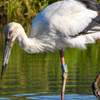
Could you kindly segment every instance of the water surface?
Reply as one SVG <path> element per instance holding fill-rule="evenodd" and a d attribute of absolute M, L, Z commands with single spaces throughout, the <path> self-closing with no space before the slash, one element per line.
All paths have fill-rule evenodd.
<path fill-rule="evenodd" d="M 29 54 L 24 51 L 20 48 L 16 42 L 15 42 L 12 50 L 7 68 L 3 80 L 0 80 L 0 100 L 60 100 L 61 84 L 62 83 L 61 76 L 62 73 L 61 68 L 60 58 L 59 51 L 55 51 L 54 53 L 50 52 L 46 52 L 37 54 Z M 100 42 L 98 41 L 95 43 L 97 44 L 87 45 L 87 50 L 80 50 L 73 48 L 67 48 L 64 53 L 65 57 L 65 60 L 68 67 L 68 77 L 66 87 L 65 100 L 97 100 L 97 98 L 93 95 L 91 86 L 97 74 L 99 73 L 100 69 Z M 0 70 L 1 72 L 2 64 L 4 47 L 4 43 L 5 41 L 3 33 L 3 28 L 4 28 L 1 24 L 0 27 Z M 29 36 L 30 28 L 31 24 L 27 25 L 22 25 L 24 26 L 28 36 Z"/>

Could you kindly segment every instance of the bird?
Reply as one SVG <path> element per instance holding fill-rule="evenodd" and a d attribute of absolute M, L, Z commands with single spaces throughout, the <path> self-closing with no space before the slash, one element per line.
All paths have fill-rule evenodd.
<path fill-rule="evenodd" d="M 15 40 L 16 40 L 20 47 L 27 52 L 32 54 L 37 53 L 50 51 L 53 52 L 56 50 L 59 50 L 60 52 L 61 63 L 62 73 L 62 80 L 61 99 L 63 100 L 64 98 L 65 89 L 67 77 L 68 75 L 68 69 L 66 63 L 65 65 L 64 55 L 63 53 L 65 49 L 70 48 L 68 47 L 73 48 L 86 49 L 86 45 L 88 44 L 95 43 L 96 40 L 100 40 L 100 3 L 96 2 L 98 1 L 90 0 L 65 0 L 61 1 L 58 1 L 49 5 L 46 7 L 36 15 L 32 22 L 31 30 L 30 33 L 29 38 L 26 34 L 22 25 L 16 22 L 11 22 L 6 25 L 4 29 L 5 41 L 5 48 L 4 52 L 2 68 L 1 73 L 1 79 L 3 79 L 4 73 L 6 69 L 13 44 Z"/>

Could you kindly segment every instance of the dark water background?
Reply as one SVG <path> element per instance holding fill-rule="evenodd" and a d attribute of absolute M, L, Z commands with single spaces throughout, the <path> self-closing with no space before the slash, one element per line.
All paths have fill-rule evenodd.
<path fill-rule="evenodd" d="M 17 42 L 15 42 L 12 50 L 7 68 L 3 80 L 0 80 L 0 100 L 49 100 L 62 100 L 60 99 L 61 85 L 62 82 L 61 77 L 62 72 L 61 69 L 60 58 L 59 51 L 55 51 L 54 53 L 50 52 L 46 52 L 37 54 L 29 54 L 24 51 L 18 46 Z M 65 57 L 65 60 L 68 67 L 68 77 L 66 87 L 65 100 L 99 100 L 93 95 L 91 86 L 97 74 L 99 73 L 100 69 L 100 40 L 95 43 L 97 44 L 87 45 L 87 50 L 80 50 L 73 48 L 67 48 L 64 53 Z M 0 25 L 0 70 L 1 72 L 3 56 L 4 46 L 5 39 L 4 38 L 3 29 L 5 25 Z M 23 26 L 24 26 L 28 36 L 29 36 L 30 29 L 31 24 L 23 24 Z"/>

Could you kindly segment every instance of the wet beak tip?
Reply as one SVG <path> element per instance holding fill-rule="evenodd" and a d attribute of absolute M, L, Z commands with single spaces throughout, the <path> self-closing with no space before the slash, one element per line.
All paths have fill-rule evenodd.
<path fill-rule="evenodd" d="M 2 74 L 0 79 L 3 80 L 3 76 Z"/>
<path fill-rule="evenodd" d="M 3 77 L 2 74 L 0 79 L 3 80 Z"/>
<path fill-rule="evenodd" d="M 4 73 L 6 69 L 7 64 L 4 65 L 6 66 L 2 66 L 1 76 L 1 80 L 3 80 Z"/>

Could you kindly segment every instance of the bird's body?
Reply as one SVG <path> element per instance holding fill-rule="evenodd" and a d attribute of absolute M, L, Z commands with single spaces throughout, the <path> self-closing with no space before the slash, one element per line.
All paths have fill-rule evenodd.
<path fill-rule="evenodd" d="M 95 40 L 100 39 L 100 17 L 99 19 L 100 13 L 100 5 L 98 2 L 91 0 L 66 0 L 62 1 L 56 2 L 48 6 L 41 11 L 33 20 L 31 29 L 31 33 L 28 39 L 23 28 L 20 24 L 13 22 L 7 24 L 4 30 L 6 40 L 10 40 L 10 44 L 8 45 L 12 45 L 14 40 L 16 40 L 21 48 L 23 48 L 26 52 L 31 53 L 37 53 L 41 52 L 48 51 L 60 50 L 68 47 L 79 48 L 85 49 L 86 47 L 85 45 L 89 43 L 95 43 Z M 9 55 L 6 55 L 7 53 L 9 51 L 5 51 L 4 56 L 3 66 L 6 66 L 7 64 L 10 53 L 8 53 Z M 62 66 L 66 65 L 64 64 L 62 58 Z M 63 55 L 61 50 L 61 57 L 63 58 Z M 2 70 L 2 77 L 4 72 Z M 5 49 L 8 48 L 10 47 L 5 47 Z"/>
<path fill-rule="evenodd" d="M 94 43 L 96 39 L 98 39 L 100 36 L 100 32 L 89 29 L 86 33 L 93 33 L 91 34 L 79 35 L 79 33 L 83 32 L 88 26 L 92 21 L 94 19 L 98 16 L 98 12 L 91 9 L 88 9 L 85 4 L 82 4 L 81 2 L 73 0 L 67 0 L 63 1 L 60 1 L 52 4 L 42 10 L 34 19 L 32 23 L 31 32 L 31 33 L 28 39 L 21 26 L 22 25 L 20 25 L 16 23 L 10 23 L 12 24 L 11 26 L 17 25 L 21 28 L 19 28 L 19 32 L 22 33 L 16 39 L 20 47 L 24 49 L 26 51 L 30 53 L 36 53 L 46 51 L 53 51 L 59 49 L 68 47 L 85 48 L 85 44 L 92 43 Z M 93 26 L 92 29 L 97 29 L 97 27 L 100 31 L 100 27 Z"/>

